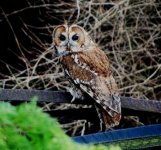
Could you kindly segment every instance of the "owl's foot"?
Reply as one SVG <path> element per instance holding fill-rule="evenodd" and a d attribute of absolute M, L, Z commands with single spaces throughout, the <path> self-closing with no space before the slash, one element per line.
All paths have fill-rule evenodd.
<path fill-rule="evenodd" d="M 69 102 L 73 103 L 76 99 L 76 97 L 72 95 L 73 97 L 71 101 Z"/>
<path fill-rule="evenodd" d="M 76 99 L 84 100 L 84 95 L 81 90 L 80 90 L 75 87 L 73 88 L 69 88 L 68 90 L 73 97 L 71 101 L 72 104 Z"/>

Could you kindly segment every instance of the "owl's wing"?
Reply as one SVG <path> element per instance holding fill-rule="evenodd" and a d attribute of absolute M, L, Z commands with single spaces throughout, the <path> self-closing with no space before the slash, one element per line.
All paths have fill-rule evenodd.
<path fill-rule="evenodd" d="M 96 106 L 98 106 L 97 110 L 101 116 L 99 117 L 102 118 L 104 123 L 107 129 L 108 128 L 118 125 L 121 118 L 121 103 L 120 98 L 118 95 L 116 84 L 112 76 L 109 78 L 107 83 L 106 80 L 99 77 L 96 78 L 90 85 L 86 85 L 80 84 L 80 88 L 85 92 L 91 96 L 96 102 L 97 103 Z"/>
<path fill-rule="evenodd" d="M 113 77 L 111 74 L 111 72 L 108 59 L 104 52 L 96 48 L 90 51 L 90 50 L 79 53 L 76 53 L 69 56 L 64 57 L 62 64 L 63 63 L 65 70 L 65 71 L 72 80 L 76 86 L 89 95 L 94 99 L 98 106 L 98 108 L 102 108 L 103 120 L 109 127 L 116 125 L 119 121 L 121 117 L 121 106 L 120 99 L 118 96 L 117 86 Z"/>

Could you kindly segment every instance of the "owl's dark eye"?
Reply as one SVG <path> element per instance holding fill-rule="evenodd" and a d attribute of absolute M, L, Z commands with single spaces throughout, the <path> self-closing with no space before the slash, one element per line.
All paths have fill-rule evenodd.
<path fill-rule="evenodd" d="M 74 41 L 78 40 L 79 36 L 76 34 L 72 36 L 72 40 Z"/>
<path fill-rule="evenodd" d="M 59 38 L 60 40 L 61 41 L 65 41 L 66 37 L 65 36 L 61 34 Z"/>

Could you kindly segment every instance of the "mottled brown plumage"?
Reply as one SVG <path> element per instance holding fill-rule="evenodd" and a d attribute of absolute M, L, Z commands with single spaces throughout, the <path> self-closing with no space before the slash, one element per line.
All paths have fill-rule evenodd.
<path fill-rule="evenodd" d="M 118 125 L 121 118 L 121 104 L 118 92 L 118 89 L 112 74 L 109 61 L 105 53 L 97 47 L 97 45 L 93 42 L 84 29 L 79 26 L 75 25 L 68 26 L 66 25 L 62 25 L 55 28 L 53 35 L 53 42 L 55 49 L 56 53 L 61 57 L 60 62 L 66 74 L 70 79 L 76 86 L 75 88 L 75 92 L 72 91 L 73 96 L 76 97 L 82 96 L 84 92 L 85 93 L 92 97 L 94 100 L 95 105 L 101 121 L 105 125 L 106 129 Z"/>

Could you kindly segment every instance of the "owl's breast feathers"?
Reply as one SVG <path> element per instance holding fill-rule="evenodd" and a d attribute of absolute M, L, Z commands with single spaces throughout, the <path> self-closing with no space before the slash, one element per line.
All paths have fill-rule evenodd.
<path fill-rule="evenodd" d="M 83 76 L 84 75 L 88 77 L 90 74 L 91 78 L 89 76 L 89 79 L 93 78 L 93 76 L 92 74 L 99 76 L 106 77 L 110 75 L 111 73 L 109 65 L 109 61 L 107 57 L 104 52 L 100 50 L 97 48 L 93 48 L 92 50 L 79 52 L 78 53 L 74 53 L 70 55 L 63 57 L 62 64 L 63 64 L 65 68 L 67 68 L 69 72 L 72 73 L 74 78 L 77 73 L 81 73 L 78 75 L 82 75 L 82 77 L 79 77 L 84 79 Z"/>
<path fill-rule="evenodd" d="M 76 53 L 71 54 L 63 57 L 62 62 L 63 67 L 66 72 L 70 78 L 74 81 L 75 84 L 79 85 L 80 89 L 84 92 L 88 94 L 93 98 L 94 98 L 97 104 L 103 108 L 102 115 L 103 113 L 103 119 L 105 123 L 106 121 L 106 126 L 109 127 L 117 125 L 121 117 L 121 105 L 117 87 L 117 86 L 111 72 L 110 67 L 109 61 L 107 57 L 104 52 L 97 48 L 93 48 L 93 49 Z"/>

